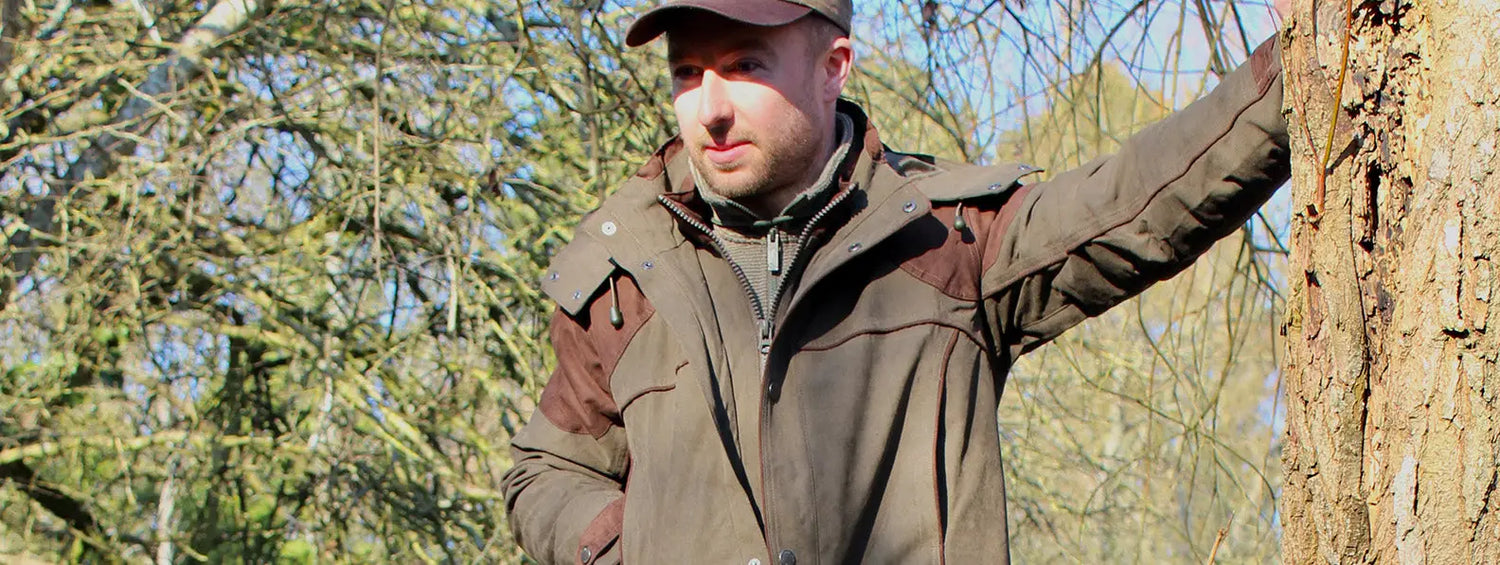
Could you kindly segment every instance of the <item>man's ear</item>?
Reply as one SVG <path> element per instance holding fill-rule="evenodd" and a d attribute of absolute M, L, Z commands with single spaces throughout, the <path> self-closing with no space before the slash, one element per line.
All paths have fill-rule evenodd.
<path fill-rule="evenodd" d="M 854 54 L 851 40 L 847 37 L 837 37 L 833 42 L 823 62 L 826 79 L 823 92 L 824 102 L 833 103 L 839 98 L 852 72 Z"/>

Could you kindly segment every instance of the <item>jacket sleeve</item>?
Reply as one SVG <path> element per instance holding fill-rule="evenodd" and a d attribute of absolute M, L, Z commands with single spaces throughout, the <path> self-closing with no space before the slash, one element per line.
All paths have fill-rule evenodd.
<path fill-rule="evenodd" d="M 988 321 L 1002 343 L 1018 355 L 1039 346 L 1087 318 L 1096 315 L 1184 269 L 1216 241 L 1237 229 L 1290 177 L 1287 124 L 1282 112 L 1282 83 L 1279 47 L 1274 37 L 1255 50 L 1248 62 L 1229 75 L 1210 94 L 1130 138 L 1116 155 L 1104 157 L 1048 181 L 1020 188 L 999 208 L 997 226 L 985 236 L 985 264 L 981 284 Z"/>
<path fill-rule="evenodd" d="M 504 476 L 503 485 L 510 527 L 520 545 L 537 561 L 544 564 L 579 563 L 619 563 L 619 538 L 623 515 L 623 487 L 630 460 L 621 415 L 610 393 L 608 380 L 625 338 L 637 328 L 615 328 L 607 323 L 590 324 L 590 320 L 602 319 L 589 309 L 574 317 L 559 309 L 551 320 L 551 337 L 558 365 L 543 391 L 536 413 L 512 441 L 513 468 Z"/>

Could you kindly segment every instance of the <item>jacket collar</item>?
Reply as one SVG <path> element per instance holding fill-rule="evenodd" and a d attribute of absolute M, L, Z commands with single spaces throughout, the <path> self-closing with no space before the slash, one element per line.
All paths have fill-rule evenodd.
<path fill-rule="evenodd" d="M 674 137 L 658 149 L 628 182 L 578 225 L 577 233 L 598 239 L 622 267 L 631 270 L 630 262 L 659 254 L 688 240 L 696 230 L 684 225 L 658 201 L 659 197 L 676 202 L 696 220 L 705 224 L 713 211 L 702 198 L 694 181 L 681 137 Z M 843 167 L 838 176 L 838 193 L 850 191 L 855 193 L 845 198 L 848 222 L 828 225 L 842 233 L 855 224 L 864 224 L 873 207 L 889 203 L 892 191 L 905 187 L 907 180 L 885 162 L 886 151 L 878 132 L 861 107 L 851 101 L 840 99 L 836 111 L 849 117 L 855 134 Z M 870 246 L 904 225 L 905 221 L 876 230 L 861 230 L 862 247 Z M 920 199 L 918 210 L 899 215 L 917 217 L 928 208 L 926 200 Z M 841 239 L 838 233 L 828 242 L 833 243 Z M 609 237 L 597 237 L 606 231 L 610 231 Z M 901 209 L 905 201 L 892 205 Z"/>

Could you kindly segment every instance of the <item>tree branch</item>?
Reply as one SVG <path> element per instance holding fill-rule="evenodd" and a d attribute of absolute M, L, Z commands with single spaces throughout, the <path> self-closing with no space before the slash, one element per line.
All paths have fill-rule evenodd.
<path fill-rule="evenodd" d="M 15 460 L 0 464 L 0 483 L 14 481 L 21 490 L 45 509 L 68 523 L 71 528 L 88 535 L 98 534 L 98 522 L 82 502 L 66 495 L 57 489 L 38 481 L 33 470 L 22 461 Z"/>
<path fill-rule="evenodd" d="M 4 4 L 0 8 L 0 76 L 6 75 L 15 51 L 15 45 L 20 35 L 21 21 L 20 16 L 21 0 L 4 0 Z"/>
<path fill-rule="evenodd" d="M 152 70 L 139 88 L 139 94 L 124 104 L 116 114 L 112 124 L 135 123 L 118 134 L 106 133 L 98 137 L 71 166 L 62 180 L 51 185 L 48 196 L 40 200 L 25 220 L 28 228 L 17 232 L 9 239 L 14 252 L 12 269 L 17 273 L 27 272 L 35 261 L 35 245 L 31 231 L 46 233 L 53 229 L 57 201 L 83 181 L 104 178 L 113 172 L 118 156 L 132 154 L 138 145 L 134 135 L 149 130 L 155 121 L 141 119 L 160 104 L 156 98 L 177 90 L 181 84 L 195 78 L 201 72 L 203 60 L 222 39 L 243 29 L 270 2 L 259 0 L 221 0 L 180 39 L 177 49 L 163 62 Z"/>

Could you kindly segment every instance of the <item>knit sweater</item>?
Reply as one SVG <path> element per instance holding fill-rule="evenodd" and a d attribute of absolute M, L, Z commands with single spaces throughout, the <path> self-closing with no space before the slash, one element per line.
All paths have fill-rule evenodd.
<path fill-rule="evenodd" d="M 813 249 L 802 249 L 808 242 L 804 240 L 802 232 L 811 218 L 828 203 L 837 191 L 837 175 L 852 146 L 853 138 L 853 122 L 847 115 L 837 114 L 836 128 L 839 144 L 816 181 L 804 189 L 773 219 L 760 218 L 740 203 L 716 194 L 697 171 L 693 171 L 701 196 L 713 209 L 713 230 L 725 247 L 726 258 L 744 273 L 768 317 L 774 317 L 779 297 L 788 294 L 795 287 L 798 273 L 792 271 L 799 267 L 790 263 L 802 254 L 811 254 Z"/>

